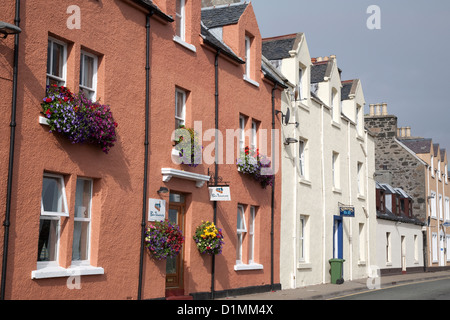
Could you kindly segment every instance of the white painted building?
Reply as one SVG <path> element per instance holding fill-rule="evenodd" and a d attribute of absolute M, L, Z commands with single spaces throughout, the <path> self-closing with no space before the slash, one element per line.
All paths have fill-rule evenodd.
<path fill-rule="evenodd" d="M 282 160 L 283 183 L 282 188 L 281 253 L 281 283 L 284 289 L 330 282 L 330 259 L 335 258 L 345 259 L 343 270 L 344 281 L 368 277 L 368 266 L 375 261 L 375 239 L 376 221 L 374 171 L 374 140 L 364 128 L 364 97 L 360 80 L 342 81 L 336 58 L 311 59 L 304 33 L 289 35 L 263 40 L 263 55 L 272 62 L 293 85 L 294 89 L 284 97 L 281 112 L 277 116 L 286 123 L 286 115 L 290 114 L 289 121 L 283 127 L 282 137 L 284 141 L 294 139 L 299 142 L 284 145 Z M 341 217 L 340 207 L 348 207 L 354 210 L 354 217 Z"/>
<path fill-rule="evenodd" d="M 417 272 L 423 272 L 424 262 L 424 257 L 423 246 L 424 240 L 425 224 L 415 217 L 413 211 L 413 199 L 403 190 L 399 188 L 393 188 L 390 184 L 376 182 L 377 214 L 377 237 L 376 264 L 381 275 Z"/>

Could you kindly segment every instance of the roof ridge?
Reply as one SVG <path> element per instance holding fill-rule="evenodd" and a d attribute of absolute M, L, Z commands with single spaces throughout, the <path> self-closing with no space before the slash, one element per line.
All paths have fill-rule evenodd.
<path fill-rule="evenodd" d="M 263 38 L 262 41 L 265 42 L 281 40 L 283 40 L 295 38 L 300 34 L 298 33 L 292 33 L 294 34 L 290 34 L 278 36 L 266 38 Z"/>
<path fill-rule="evenodd" d="M 205 7 L 201 8 L 201 11 L 208 10 L 220 9 L 229 7 L 234 6 L 247 5 L 251 2 L 244 1 L 246 2 L 232 3 L 228 4 L 218 5 L 207 7 Z"/>

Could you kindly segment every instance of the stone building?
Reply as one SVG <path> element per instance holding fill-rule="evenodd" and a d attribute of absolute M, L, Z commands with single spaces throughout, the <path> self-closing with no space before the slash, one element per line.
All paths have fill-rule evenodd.
<path fill-rule="evenodd" d="M 446 266 L 449 260 L 449 256 L 446 252 L 446 248 L 450 248 L 450 237 L 447 232 L 447 224 L 450 219 L 450 202 L 449 198 L 450 192 L 448 185 L 448 163 L 446 150 L 439 147 L 432 139 L 412 136 L 410 127 L 399 128 L 397 117 L 388 113 L 387 104 L 370 104 L 370 114 L 365 116 L 365 126 L 375 134 L 375 177 L 378 182 L 393 185 L 403 190 L 413 198 L 412 217 L 424 223 L 424 265 L 428 268 L 441 268 Z"/>

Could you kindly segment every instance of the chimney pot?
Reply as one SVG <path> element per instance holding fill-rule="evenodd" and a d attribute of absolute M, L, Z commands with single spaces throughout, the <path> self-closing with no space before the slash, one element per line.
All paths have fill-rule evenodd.
<path fill-rule="evenodd" d="M 381 104 L 376 104 L 376 114 L 377 116 L 381 115 Z"/>
<path fill-rule="evenodd" d="M 375 104 L 370 104 L 370 116 L 374 116 L 375 114 Z"/>
<path fill-rule="evenodd" d="M 411 127 L 406 127 L 406 137 L 411 137 Z"/>
<path fill-rule="evenodd" d="M 383 103 L 382 106 L 382 115 L 387 116 L 388 114 L 387 107 L 387 103 Z"/>

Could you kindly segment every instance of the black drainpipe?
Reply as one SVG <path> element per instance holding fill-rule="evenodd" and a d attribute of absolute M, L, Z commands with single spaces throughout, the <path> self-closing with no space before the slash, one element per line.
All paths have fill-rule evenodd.
<path fill-rule="evenodd" d="M 10 221 L 11 199 L 12 187 L 13 169 L 14 159 L 15 139 L 16 117 L 17 84 L 18 72 L 18 62 L 19 40 L 19 34 L 15 34 L 14 51 L 13 81 L 11 113 L 10 132 L 10 140 L 9 163 L 7 187 L 7 193 L 5 219 L 3 225 L 5 229 L 4 234 L 4 244 L 2 266 L 2 274 L 1 285 L 0 300 L 4 300 L 5 298 L 6 275 L 7 267 L 8 245 Z M 20 24 L 20 0 L 16 0 L 15 24 L 18 28 Z"/>
<path fill-rule="evenodd" d="M 218 172 L 219 168 L 218 163 L 218 136 L 217 134 L 219 126 L 219 79 L 218 75 L 219 71 L 218 65 L 219 66 L 218 60 L 219 62 L 220 49 L 218 49 L 215 58 L 215 149 L 215 155 L 214 184 L 217 184 L 218 178 Z M 214 300 L 215 296 L 215 255 L 212 255 L 212 259 L 211 282 L 211 299 Z M 217 201 L 214 201 L 213 204 L 214 211 L 213 222 L 216 226 L 217 220 Z"/>
<path fill-rule="evenodd" d="M 146 17 L 146 68 L 145 66 L 146 74 L 145 113 L 145 140 L 144 144 L 145 148 L 144 171 L 143 188 L 143 208 L 142 212 L 141 233 L 141 241 L 140 256 L 139 273 L 138 296 L 138 300 L 142 300 L 142 289 L 143 267 L 144 260 L 145 242 L 146 219 L 147 205 L 147 196 L 148 192 L 147 190 L 148 174 L 149 152 L 149 109 L 150 81 L 150 18 L 155 12 L 151 11 Z"/>
<path fill-rule="evenodd" d="M 274 291 L 274 210 L 275 194 L 274 196 L 275 190 L 275 179 L 274 179 L 271 192 L 271 233 L 270 231 L 271 239 L 271 291 Z M 277 89 L 278 85 L 276 82 L 272 90 L 272 130 L 275 131 L 275 92 Z M 275 149 L 275 144 L 273 132 L 272 133 L 272 166 L 275 171 L 275 158 L 276 154 Z"/>

